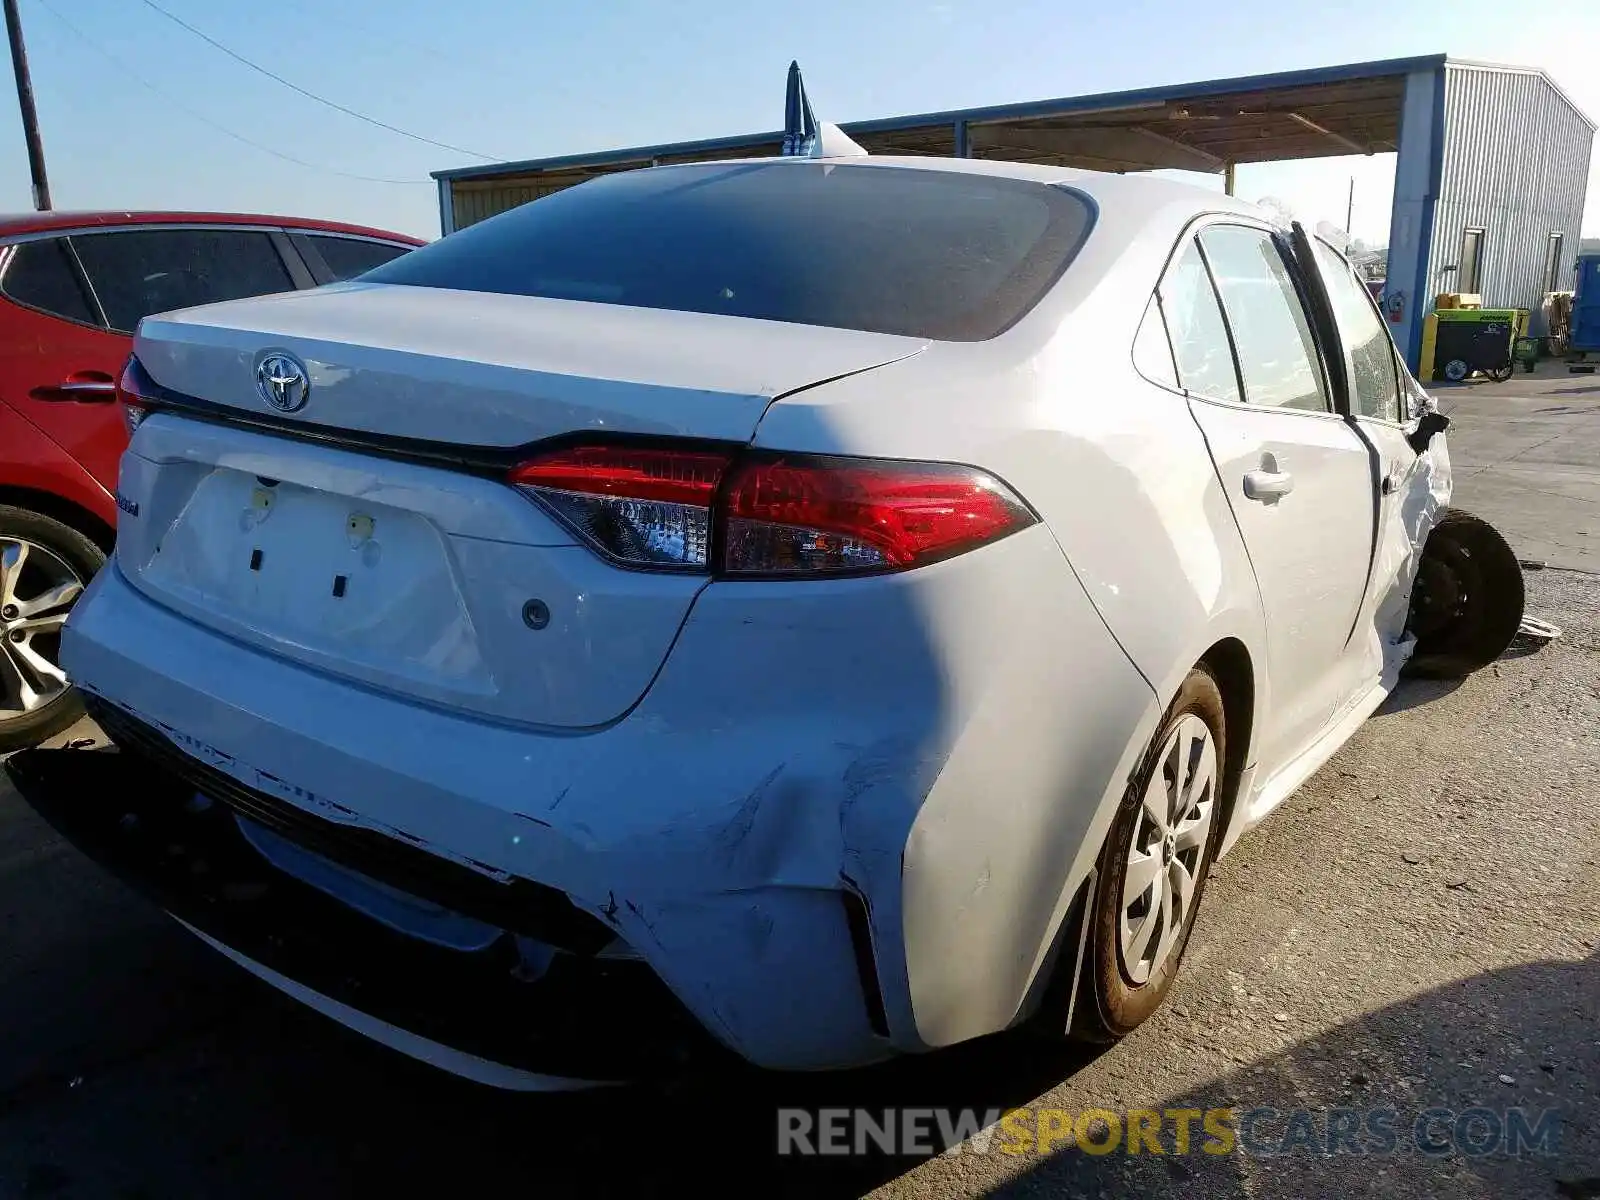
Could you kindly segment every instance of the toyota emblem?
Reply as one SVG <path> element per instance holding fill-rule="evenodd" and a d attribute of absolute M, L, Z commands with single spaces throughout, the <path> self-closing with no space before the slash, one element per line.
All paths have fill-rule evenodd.
<path fill-rule="evenodd" d="M 283 412 L 294 412 L 304 407 L 308 400 L 310 383 L 306 368 L 294 357 L 284 352 L 271 352 L 261 358 L 256 368 L 257 389 L 264 401 L 273 408 Z"/>

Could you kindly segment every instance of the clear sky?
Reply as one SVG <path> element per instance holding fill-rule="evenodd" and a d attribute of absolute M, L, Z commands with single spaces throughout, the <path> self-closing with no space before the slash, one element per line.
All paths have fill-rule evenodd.
<path fill-rule="evenodd" d="M 138 0 L 20 0 L 56 208 L 171 207 L 279 212 L 344 219 L 430 236 L 438 233 L 437 196 L 430 169 L 780 128 L 786 64 L 798 57 L 818 116 L 833 122 L 1428 53 L 1540 66 L 1592 117 L 1600 117 L 1600 2 L 1550 0 L 1524 12 L 1499 0 L 1329 0 L 1301 7 L 1279 0 L 1127 0 L 1093 3 L 1035 0 L 812 0 L 807 4 L 717 0 L 551 0 L 517 3 L 467 0 L 157 0 L 165 8 L 230 49 L 351 109 L 485 158 L 415 142 L 325 108 L 240 64 Z M 1353 235 L 1380 245 L 1386 238 L 1393 155 L 1242 167 L 1237 190 L 1247 199 L 1277 198 L 1302 218 L 1343 225 L 1348 180 L 1356 177 Z M 31 208 L 24 144 L 9 79 L 0 74 L 0 210 Z M 1592 172 L 1583 233 L 1600 236 L 1600 172 Z M 218 126 L 307 164 L 290 163 L 225 134 Z"/>

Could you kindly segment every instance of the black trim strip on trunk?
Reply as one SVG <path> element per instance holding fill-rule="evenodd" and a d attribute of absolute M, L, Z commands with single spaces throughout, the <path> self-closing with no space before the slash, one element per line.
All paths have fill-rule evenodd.
<path fill-rule="evenodd" d="M 510 446 L 485 446 L 399 436 L 337 426 L 329 426 L 278 415 L 248 411 L 178 392 L 156 382 L 136 356 L 129 359 L 124 379 L 153 412 L 169 411 L 205 423 L 245 429 L 356 452 L 499 479 L 535 454 L 599 440 L 612 445 L 630 444 L 659 445 L 663 439 L 656 435 L 621 433 L 605 430 L 580 430 Z M 674 437 L 671 444 L 685 450 L 700 449 L 730 451 L 746 447 L 749 440 L 733 441 Z"/>

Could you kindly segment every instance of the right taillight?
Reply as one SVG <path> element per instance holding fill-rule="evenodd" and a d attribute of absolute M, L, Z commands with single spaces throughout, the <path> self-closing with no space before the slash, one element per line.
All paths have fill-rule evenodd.
<path fill-rule="evenodd" d="M 794 579 L 901 571 L 932 563 L 989 543 L 1037 522 L 1036 516 L 1008 487 L 987 473 L 967 466 L 647 445 L 599 443 L 555 449 L 514 467 L 509 479 L 607 559 L 632 569 L 688 571 L 733 577 Z"/>
<path fill-rule="evenodd" d="M 987 473 L 965 466 L 872 460 L 754 455 L 736 464 L 718 507 L 722 537 L 722 567 L 724 574 L 795 577 L 907 570 L 987 544 L 1035 522 L 1034 515 L 1010 490 Z"/>
<path fill-rule="evenodd" d="M 130 357 L 122 372 L 116 387 L 116 399 L 128 434 L 130 438 L 153 405 L 150 393 L 154 391 L 141 365 L 136 358 Z"/>

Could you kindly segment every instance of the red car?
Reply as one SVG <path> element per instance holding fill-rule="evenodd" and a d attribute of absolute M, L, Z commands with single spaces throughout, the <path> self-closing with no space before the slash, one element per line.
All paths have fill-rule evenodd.
<path fill-rule="evenodd" d="M 68 609 L 111 550 L 117 514 L 117 465 L 129 439 L 114 398 L 115 381 L 132 350 L 132 333 L 143 316 L 212 302 L 312 287 L 353 277 L 425 243 L 409 236 L 351 225 L 282 217 L 176 212 L 93 212 L 0 216 L 0 753 L 30 745 L 66 728 L 82 711 L 57 662 L 58 635 Z"/>

